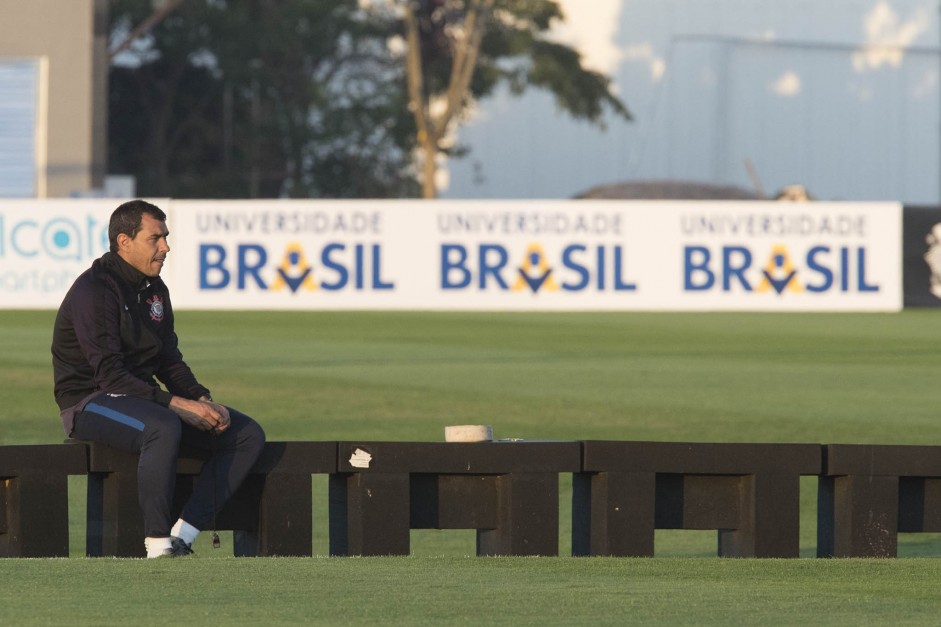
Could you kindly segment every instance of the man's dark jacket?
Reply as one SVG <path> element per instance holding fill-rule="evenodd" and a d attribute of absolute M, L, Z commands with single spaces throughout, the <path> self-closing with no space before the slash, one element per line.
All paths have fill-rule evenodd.
<path fill-rule="evenodd" d="M 78 277 L 60 305 L 54 327 L 52 347 L 56 401 L 60 409 L 66 433 L 71 434 L 73 416 L 92 397 L 99 393 L 135 396 L 168 406 L 173 395 L 193 400 L 209 394 L 209 390 L 199 384 L 182 357 L 174 329 L 174 320 L 167 287 L 159 277 L 147 277 L 116 254 L 109 252 L 93 262 L 91 268 Z M 166 386 L 167 392 L 160 388 L 155 378 Z"/>

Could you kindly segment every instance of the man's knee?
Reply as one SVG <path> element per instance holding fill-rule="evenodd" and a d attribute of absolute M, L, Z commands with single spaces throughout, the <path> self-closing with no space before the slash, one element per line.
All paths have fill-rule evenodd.
<path fill-rule="evenodd" d="M 248 451 L 256 457 L 261 454 L 266 440 L 266 436 L 262 428 L 257 422 L 248 417 L 247 422 L 241 431 L 239 440 L 242 444 L 242 448 Z"/>

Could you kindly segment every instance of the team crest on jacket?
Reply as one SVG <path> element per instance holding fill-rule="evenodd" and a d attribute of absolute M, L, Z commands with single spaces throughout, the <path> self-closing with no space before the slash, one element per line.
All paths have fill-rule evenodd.
<path fill-rule="evenodd" d="M 146 301 L 150 306 L 150 316 L 153 321 L 158 322 L 162 322 L 164 315 L 164 305 L 162 300 L 159 295 L 154 295 Z"/>

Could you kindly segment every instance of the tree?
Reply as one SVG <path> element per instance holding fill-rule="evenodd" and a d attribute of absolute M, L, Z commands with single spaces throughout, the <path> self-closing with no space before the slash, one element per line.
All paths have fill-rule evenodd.
<path fill-rule="evenodd" d="M 140 194 L 182 197 L 398 197 L 415 195 L 418 190 L 411 166 L 415 135 L 402 86 L 401 73 L 387 47 L 387 25 L 361 11 L 356 0 L 186 0 L 152 26 L 147 37 L 135 40 L 111 68 L 109 145 L 110 171 L 136 174 Z M 113 0 L 111 10 L 112 41 L 124 41 L 128 33 L 154 13 L 151 0 Z"/>
<path fill-rule="evenodd" d="M 437 195 L 435 180 L 438 154 L 449 154 L 448 134 L 473 102 L 490 94 L 499 83 L 506 82 L 514 93 L 519 94 L 530 86 L 549 90 L 563 110 L 576 117 L 603 126 L 603 116 L 606 109 L 626 120 L 632 119 L 629 110 L 611 91 L 609 78 L 582 67 L 580 54 L 576 50 L 550 40 L 548 35 L 553 21 L 564 19 L 555 0 L 386 0 L 372 5 L 398 18 L 401 25 L 399 32 L 403 41 L 410 110 L 414 118 L 417 135 L 416 140 L 422 154 L 422 196 L 430 199 Z"/>

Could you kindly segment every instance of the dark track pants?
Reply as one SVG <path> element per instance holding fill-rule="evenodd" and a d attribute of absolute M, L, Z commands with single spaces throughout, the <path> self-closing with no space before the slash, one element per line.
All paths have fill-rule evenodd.
<path fill-rule="evenodd" d="M 139 453 L 138 472 L 139 503 L 143 512 L 146 537 L 168 537 L 173 523 L 171 508 L 175 486 L 177 457 L 181 445 L 213 452 L 211 459 L 205 463 L 196 481 L 192 495 L 185 505 L 181 517 L 199 530 L 206 529 L 213 523 L 213 518 L 241 484 L 263 449 L 265 438 L 263 430 L 253 419 L 229 407 L 231 423 L 226 431 L 217 435 L 202 431 L 184 423 L 173 411 L 156 403 L 135 397 L 103 394 L 93 398 L 75 417 L 72 438 L 100 442 L 129 453 Z"/>

